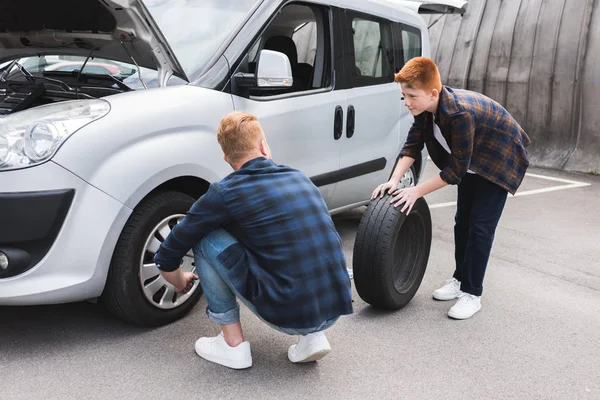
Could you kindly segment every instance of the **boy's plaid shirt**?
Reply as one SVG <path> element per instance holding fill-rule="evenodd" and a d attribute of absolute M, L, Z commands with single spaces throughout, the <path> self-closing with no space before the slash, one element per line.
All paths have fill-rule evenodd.
<path fill-rule="evenodd" d="M 320 192 L 304 174 L 287 166 L 278 165 L 261 157 L 247 162 L 242 168 L 210 186 L 209 190 L 191 208 L 184 219 L 176 225 L 155 256 L 156 264 L 164 271 L 172 271 L 178 268 L 182 257 L 205 236 L 216 229 L 223 228 L 240 241 L 226 249 L 218 257 L 227 270 L 227 276 L 237 291 L 254 305 L 262 318 L 279 327 L 300 329 L 317 327 L 327 320 L 353 312 L 350 283 L 340 237 Z"/>
<path fill-rule="evenodd" d="M 530 139 L 510 114 L 497 102 L 481 94 L 471 91 L 455 89 L 444 86 L 442 90 L 435 119 L 452 153 L 447 153 L 435 138 L 433 132 L 433 113 L 425 112 L 416 117 L 400 155 L 418 158 L 425 144 L 432 160 L 440 169 L 440 177 L 449 184 L 458 184 L 469 169 L 484 178 L 515 194 L 523 179 L 529 163 L 526 147 L 530 144 Z"/>

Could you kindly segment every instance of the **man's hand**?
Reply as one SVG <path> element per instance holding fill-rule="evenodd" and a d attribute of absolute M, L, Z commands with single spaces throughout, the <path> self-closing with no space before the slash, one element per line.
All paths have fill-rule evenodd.
<path fill-rule="evenodd" d="M 174 286 L 177 293 L 183 294 L 187 294 L 192 288 L 195 280 L 198 280 L 198 276 L 194 273 L 190 272 L 186 272 L 184 273 L 183 274 L 183 278 L 180 285 L 178 286 Z"/>
<path fill-rule="evenodd" d="M 398 207 L 400 204 L 405 203 L 403 208 L 400 210 L 403 212 L 408 209 L 407 214 L 408 215 L 412 209 L 415 203 L 419 198 L 423 196 L 420 191 L 419 185 L 414 187 L 407 188 L 395 190 L 392 194 L 393 196 L 390 202 L 393 203 L 393 207 Z"/>
<path fill-rule="evenodd" d="M 374 190 L 372 194 L 371 199 L 372 200 L 378 197 L 381 198 L 386 192 L 390 194 L 395 190 L 396 190 L 399 183 L 399 182 L 392 180 L 389 181 L 380 185 Z"/>
<path fill-rule="evenodd" d="M 168 282 L 174 287 L 176 292 L 182 294 L 186 294 L 193 288 L 194 280 L 198 280 L 198 276 L 194 273 L 190 272 L 183 272 L 181 267 L 176 270 L 170 272 L 164 271 L 160 271 L 161 274 L 165 279 Z"/>

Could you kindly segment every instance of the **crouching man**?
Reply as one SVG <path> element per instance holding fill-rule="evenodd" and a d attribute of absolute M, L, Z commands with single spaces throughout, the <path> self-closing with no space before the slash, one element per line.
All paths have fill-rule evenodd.
<path fill-rule="evenodd" d="M 331 348 L 323 331 L 332 326 L 340 316 L 352 313 L 351 287 L 340 239 L 320 192 L 304 174 L 292 168 L 274 163 L 263 130 L 254 116 L 240 112 L 233 112 L 222 119 L 217 134 L 217 139 L 223 151 L 225 160 L 235 171 L 217 183 L 211 184 L 207 192 L 191 208 L 184 219 L 177 224 L 156 253 L 155 262 L 161 273 L 181 294 L 192 289 L 194 279 L 199 279 L 207 300 L 207 314 L 210 320 L 220 325 L 221 333 L 215 337 L 198 339 L 195 346 L 196 353 L 204 359 L 235 369 L 249 368 L 252 364 L 250 345 L 244 338 L 240 321 L 238 299 L 269 326 L 284 333 L 298 336 L 298 341 L 288 349 L 288 358 L 293 362 L 315 361 L 326 355 Z M 196 273 L 184 273 L 180 267 L 182 258 L 191 248 L 194 252 Z"/>

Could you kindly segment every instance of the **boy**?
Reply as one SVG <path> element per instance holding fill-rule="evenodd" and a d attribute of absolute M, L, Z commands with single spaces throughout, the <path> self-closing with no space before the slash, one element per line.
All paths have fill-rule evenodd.
<path fill-rule="evenodd" d="M 401 210 L 409 212 L 417 199 L 450 184 L 458 185 L 457 211 L 455 218 L 455 257 L 456 267 L 453 277 L 432 294 L 436 300 L 458 300 L 447 314 L 453 319 L 468 319 L 480 310 L 484 276 L 488 261 L 496 228 L 504 207 L 509 192 L 514 194 L 522 181 L 529 163 L 526 148 L 530 143 L 530 139 L 519 125 L 500 104 L 479 93 L 442 86 L 438 69 L 433 61 L 424 57 L 417 57 L 409 61 L 395 77 L 396 82 L 400 83 L 406 106 L 414 116 L 414 123 L 410 130 L 399 161 L 390 180 L 375 189 L 371 198 L 382 197 L 386 191 L 393 196 L 391 200 L 395 207 L 405 203 Z M 412 188 L 397 189 L 399 181 L 419 155 L 425 144 L 431 158 L 441 171 L 439 175 Z"/>

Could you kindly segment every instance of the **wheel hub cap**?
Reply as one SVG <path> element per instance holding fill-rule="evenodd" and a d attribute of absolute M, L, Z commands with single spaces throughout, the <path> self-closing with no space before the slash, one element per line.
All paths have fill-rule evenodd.
<path fill-rule="evenodd" d="M 174 287 L 163 278 L 154 262 L 154 256 L 163 242 L 177 223 L 182 220 L 185 215 L 181 214 L 176 214 L 163 219 L 160 223 L 156 225 L 151 234 L 146 240 L 141 257 L 139 279 L 145 298 L 154 306 L 161 309 L 172 309 L 182 305 L 198 288 L 199 282 L 195 281 L 191 290 L 186 294 L 180 294 L 176 293 Z M 181 266 L 184 272 L 196 272 L 194 258 L 191 249 L 184 257 Z"/>

